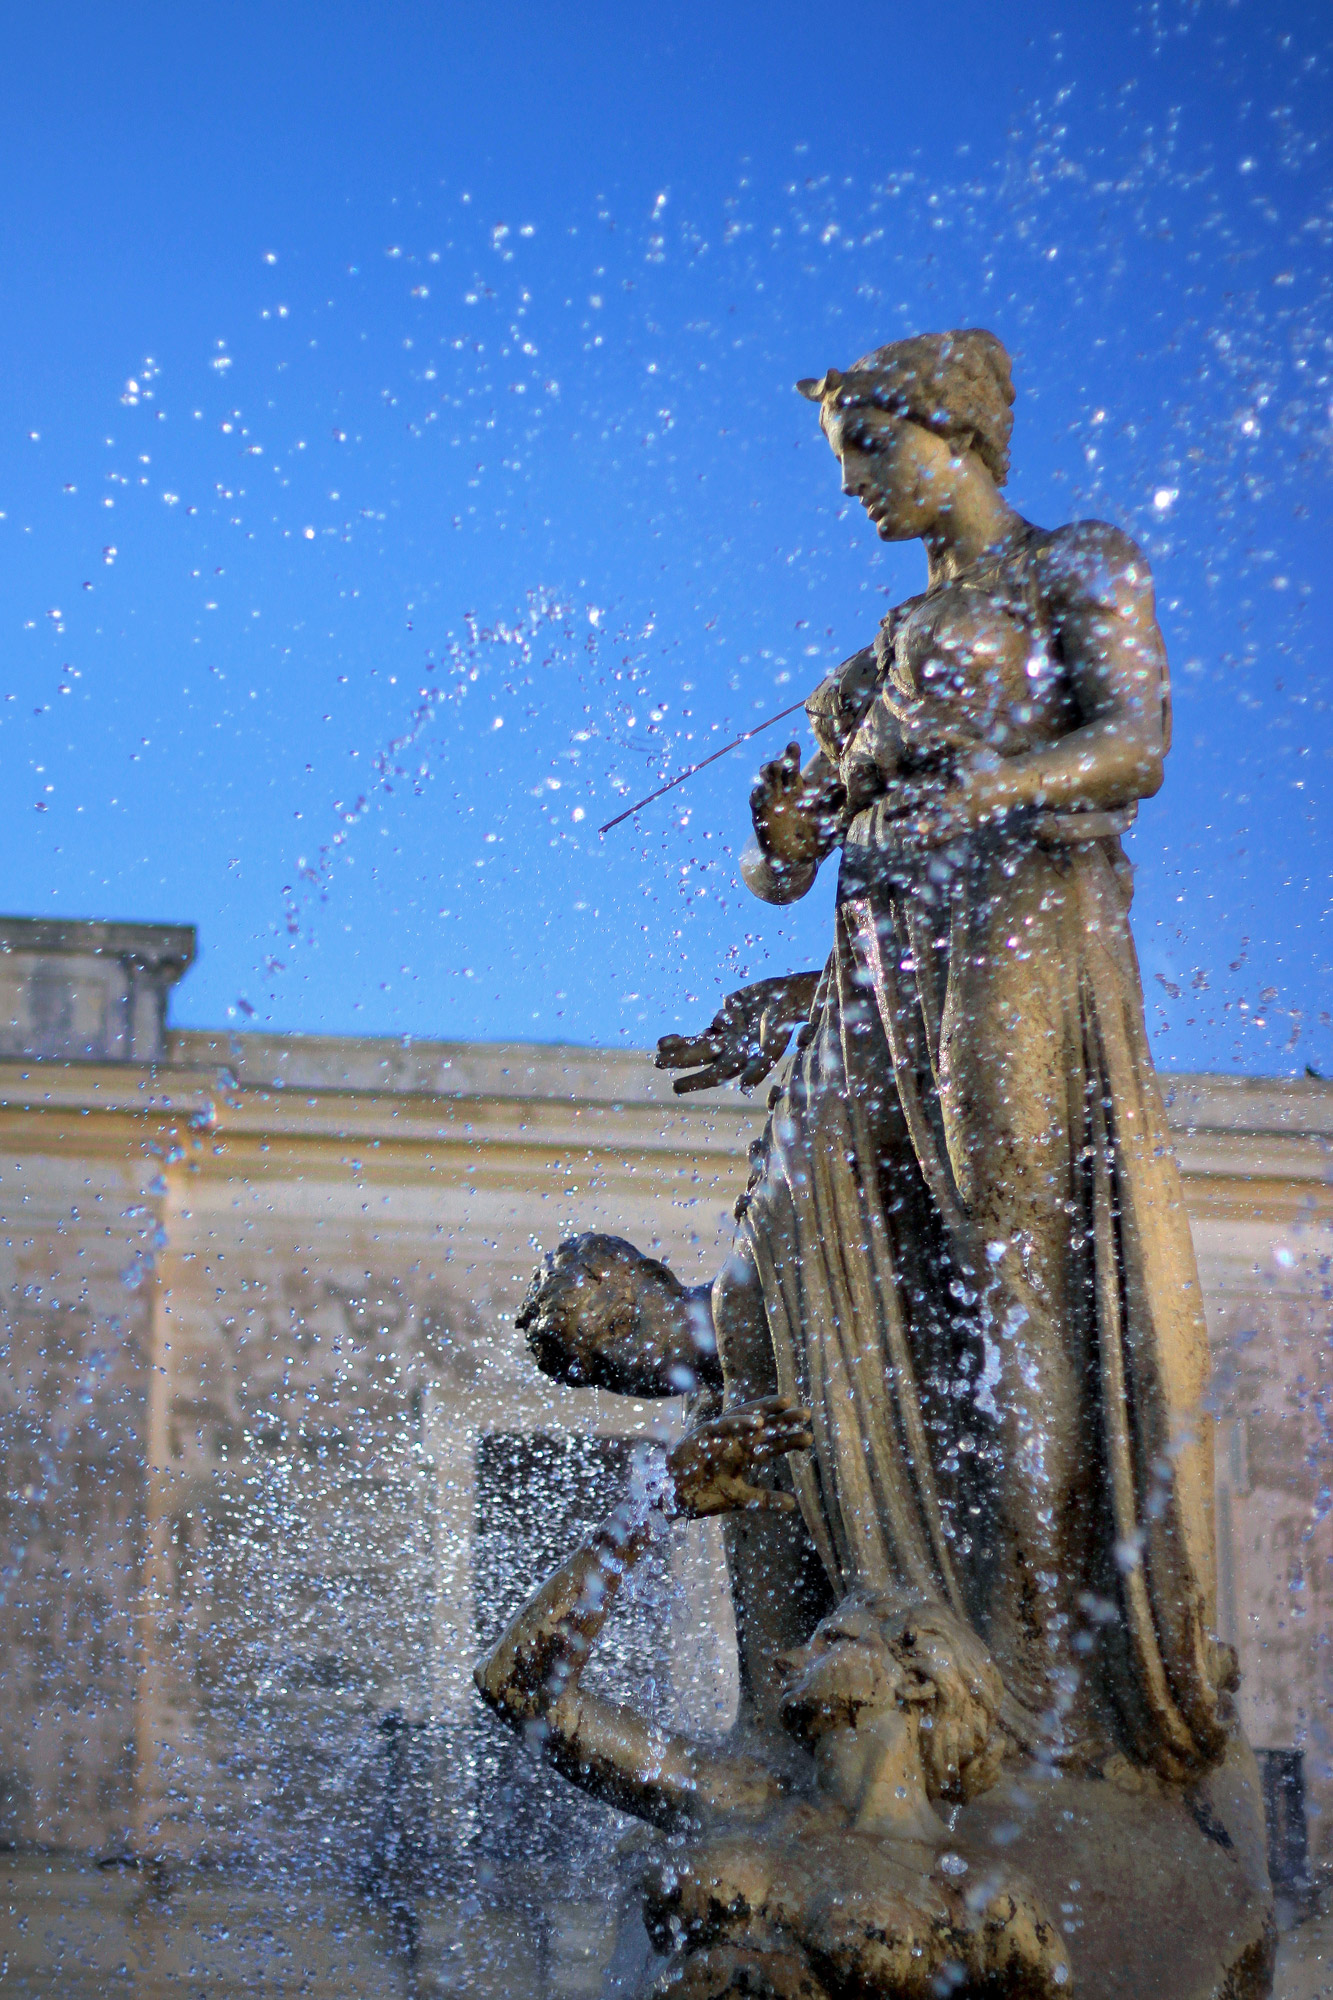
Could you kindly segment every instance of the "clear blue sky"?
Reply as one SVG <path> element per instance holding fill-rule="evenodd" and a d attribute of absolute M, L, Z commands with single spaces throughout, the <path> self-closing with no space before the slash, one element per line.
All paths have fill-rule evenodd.
<path fill-rule="evenodd" d="M 594 829 L 619 803 L 802 693 L 922 579 L 920 551 L 884 549 L 839 499 L 835 466 L 792 382 L 906 331 L 981 322 L 1009 343 L 1019 387 L 1011 497 L 1041 523 L 1093 512 L 1125 524 L 1150 549 L 1176 675 L 1178 728 L 1166 786 L 1135 832 L 1138 931 L 1155 1049 L 1164 1066 L 1333 1071 L 1328 927 L 1331 457 L 1330 9 L 1286 0 L 1073 4 L 636 5 L 261 4 L 7 9 L 0 79 L 4 315 L 0 316 L 0 684 L 9 911 L 196 921 L 203 951 L 176 1004 L 187 1024 L 632 1044 L 702 1019 L 738 980 L 823 958 L 830 885 L 788 913 L 751 900 L 735 874 L 756 752 L 740 751 L 603 841 Z"/>

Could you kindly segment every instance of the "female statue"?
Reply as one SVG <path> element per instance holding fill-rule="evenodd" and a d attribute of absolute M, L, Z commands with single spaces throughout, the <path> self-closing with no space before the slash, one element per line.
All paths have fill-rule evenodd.
<path fill-rule="evenodd" d="M 1037 529 L 1004 501 L 1013 396 L 1008 357 L 992 334 L 968 330 L 895 342 L 799 388 L 816 403 L 843 480 L 885 539 L 924 542 L 929 578 L 806 702 L 818 749 L 803 770 L 797 744 L 764 768 L 750 798 L 755 839 L 741 866 L 755 893 L 781 903 L 805 893 L 827 857 L 839 853 L 834 940 L 825 968 L 733 994 L 705 1034 L 658 1044 L 679 1091 L 779 1069 L 728 1261 L 712 1286 L 691 1290 L 619 1238 L 576 1237 L 547 1257 L 518 1316 L 546 1373 L 640 1396 L 723 1390 L 722 1415 L 701 1411 L 667 1466 L 679 1512 L 722 1512 L 737 1620 L 742 1714 L 726 1748 L 689 1744 L 581 1690 L 582 1663 L 643 1522 L 579 1551 L 522 1610 L 477 1672 L 484 1694 L 576 1781 L 679 1834 L 645 1891 L 650 1930 L 679 1955 L 654 1992 L 830 1994 L 1045 1991 L 1071 1977 L 1083 1993 L 1194 2000 L 1269 1991 L 1274 1940 L 1256 1772 L 1231 1710 L 1236 1659 L 1215 1637 L 1208 1350 L 1187 1217 L 1148 1050 L 1121 834 L 1160 783 L 1170 736 L 1170 689 L 1147 563 L 1132 541 L 1101 522 Z M 938 1876 L 947 1862 L 977 1885 L 947 1911 Z M 1071 1913 L 1067 1967 L 1037 1896 Z M 994 1888 L 1009 1900 L 968 1929 Z"/>
<path fill-rule="evenodd" d="M 806 705 L 819 750 L 802 770 L 797 746 L 764 768 L 751 800 L 755 839 L 741 866 L 754 892 L 779 903 L 805 894 L 827 856 L 841 853 L 833 951 L 822 974 L 792 984 L 808 1014 L 771 1107 L 729 1262 L 712 1289 L 711 1316 L 729 1404 L 779 1391 L 813 1411 L 814 1449 L 790 1460 L 809 1544 L 775 1542 L 732 1572 L 752 1679 L 827 1608 L 796 1575 L 812 1544 L 834 1599 L 861 1587 L 945 1610 L 988 1648 L 1004 1681 L 1013 1737 L 1038 1754 L 1088 1769 L 1118 1756 L 1179 1781 L 1223 1754 L 1233 1658 L 1215 1640 L 1206 1336 L 1190 1235 L 1146 1040 L 1140 980 L 1128 920 L 1132 877 L 1118 837 L 1160 783 L 1170 735 L 1170 686 L 1147 563 L 1131 540 L 1101 522 L 1038 530 L 1003 499 L 1013 398 L 1008 356 L 993 335 L 975 329 L 898 341 L 799 389 L 816 403 L 843 481 L 886 540 L 921 539 L 929 556 L 927 590 L 889 612 L 875 639 L 818 687 Z M 740 1072 L 753 1082 L 784 1044 L 791 1001 L 766 986 L 735 997 L 705 1038 L 663 1041 L 659 1063 L 709 1063 L 687 1086 Z M 596 1286 L 573 1244 L 539 1275 L 527 1319 L 549 1333 L 574 1273 Z M 638 1323 L 671 1315 L 645 1264 Z M 686 1364 L 699 1354 L 697 1298 L 677 1329 Z"/>
<path fill-rule="evenodd" d="M 1057 1757 L 1090 1760 L 1120 1751 L 1174 1779 L 1208 1766 L 1225 1744 L 1220 1695 L 1234 1668 L 1213 1639 L 1212 1449 L 1205 1410 L 1208 1352 L 1191 1239 L 1146 1040 L 1120 833 L 1161 782 L 1170 731 L 1169 679 L 1146 560 L 1124 534 L 1097 522 L 1042 532 L 1003 499 L 1013 396 L 1007 355 L 991 334 L 971 331 L 903 340 L 800 388 L 816 402 L 844 481 L 886 540 L 920 537 L 929 557 L 928 589 L 888 614 L 872 647 L 842 667 L 807 704 L 820 752 L 803 773 L 791 753 L 765 769 L 752 801 L 757 845 L 745 865 L 752 888 L 776 901 L 804 893 L 826 852 L 842 847 L 834 948 L 771 1120 L 763 1159 L 741 1225 L 762 1294 L 776 1383 L 814 1408 L 816 1452 L 797 1472 L 803 1510 L 837 1591 L 867 1584 L 945 1603 L 986 1641 L 1010 1692 Z"/>

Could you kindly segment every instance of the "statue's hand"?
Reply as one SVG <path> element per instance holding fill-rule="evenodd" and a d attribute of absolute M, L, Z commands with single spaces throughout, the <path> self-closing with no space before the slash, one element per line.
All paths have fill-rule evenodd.
<path fill-rule="evenodd" d="M 846 795 L 836 777 L 801 772 L 799 743 L 791 742 L 781 757 L 763 765 L 749 799 L 756 841 L 766 857 L 779 868 L 806 868 L 821 861 L 837 831 L 839 814 Z"/>
<path fill-rule="evenodd" d="M 679 1511 L 696 1518 L 737 1510 L 793 1510 L 797 1503 L 792 1495 L 757 1482 L 772 1476 L 776 1460 L 789 1452 L 812 1447 L 811 1412 L 796 1405 L 790 1397 L 774 1396 L 741 1406 L 688 1432 L 668 1456 L 667 1465 Z"/>
<path fill-rule="evenodd" d="M 786 1051 L 793 1028 L 808 1015 L 820 974 L 807 972 L 763 980 L 729 995 L 703 1035 L 688 1037 L 670 1035 L 660 1038 L 654 1060 L 659 1069 L 688 1069 L 702 1064 L 695 1074 L 677 1078 L 672 1087 L 678 1095 L 738 1079 L 743 1089 L 754 1088 Z"/>

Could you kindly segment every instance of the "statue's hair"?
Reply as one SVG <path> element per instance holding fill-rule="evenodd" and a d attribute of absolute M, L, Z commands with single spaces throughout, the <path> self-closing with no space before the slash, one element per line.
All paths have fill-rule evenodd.
<path fill-rule="evenodd" d="M 1010 358 L 1000 340 L 982 328 L 965 328 L 938 334 L 916 335 L 882 346 L 858 360 L 848 372 L 831 369 L 821 378 L 806 378 L 796 385 L 801 394 L 821 403 L 826 413 L 857 408 L 876 408 L 911 420 L 952 442 L 975 451 L 999 486 L 1007 479 L 1014 396 Z"/>

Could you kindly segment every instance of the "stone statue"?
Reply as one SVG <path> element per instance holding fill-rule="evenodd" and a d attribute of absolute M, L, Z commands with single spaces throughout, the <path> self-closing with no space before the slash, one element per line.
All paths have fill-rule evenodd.
<path fill-rule="evenodd" d="M 664 1039 L 657 1058 L 687 1088 L 778 1071 L 728 1264 L 696 1292 L 616 1238 L 575 1238 L 546 1260 L 520 1318 L 547 1373 L 640 1395 L 700 1392 L 696 1426 L 672 1455 L 658 1512 L 724 1510 L 742 1670 L 742 1714 L 725 1756 L 602 1713 L 577 1678 L 616 1577 L 639 1550 L 651 1509 L 575 1556 L 518 1617 L 478 1675 L 486 1697 L 513 1722 L 541 1724 L 549 1754 L 579 1783 L 689 1836 L 645 1890 L 661 1990 L 687 1994 L 1122 1993 L 1176 2000 L 1268 1992 L 1273 1939 L 1256 1774 L 1231 1708 L 1237 1663 L 1216 1637 L 1207 1341 L 1188 1225 L 1146 1040 L 1121 835 L 1161 782 L 1170 736 L 1170 685 L 1147 562 L 1122 532 L 1099 522 L 1035 529 L 1004 501 L 1013 395 L 1008 356 L 993 335 L 973 329 L 899 341 L 798 388 L 814 402 L 843 478 L 884 539 L 924 542 L 929 579 L 805 704 L 818 749 L 803 768 L 796 743 L 760 773 L 743 873 L 756 895 L 780 903 L 804 894 L 831 853 L 840 855 L 834 943 L 826 968 L 735 994 L 702 1037 Z"/>

